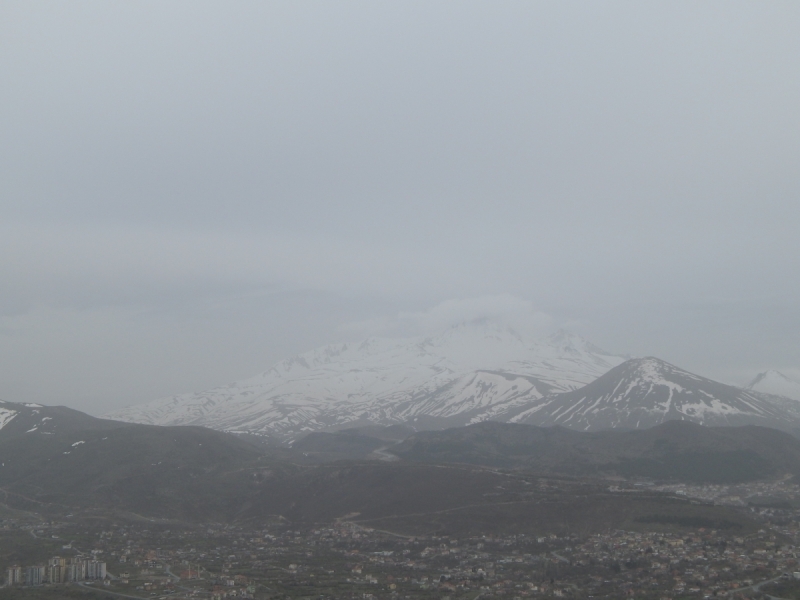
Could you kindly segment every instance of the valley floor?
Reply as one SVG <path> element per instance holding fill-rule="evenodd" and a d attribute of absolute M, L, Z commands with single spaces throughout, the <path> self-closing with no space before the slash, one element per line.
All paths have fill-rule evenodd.
<path fill-rule="evenodd" d="M 26 517 L 5 518 L 0 526 L 0 559 L 5 564 L 43 564 L 55 555 L 67 559 L 80 553 L 107 562 L 108 581 L 6 587 L 0 590 L 0 599 L 179 598 L 336 599 L 345 598 L 402 599 L 575 598 L 619 598 L 668 599 L 716 597 L 759 598 L 766 591 L 775 597 L 798 598 L 800 587 L 791 575 L 800 568 L 800 511 L 785 498 L 779 502 L 764 496 L 764 505 L 739 508 L 756 526 L 731 520 L 708 523 L 700 517 L 684 516 L 646 519 L 631 523 L 631 528 L 581 534 L 512 533 L 475 535 L 467 530 L 413 535 L 393 533 L 353 521 L 355 514 L 324 525 L 300 527 L 279 519 L 253 526 L 179 526 L 140 522 L 135 524 L 80 518 L 45 521 Z M 791 491 L 797 487 L 779 483 L 757 485 L 774 493 Z M 706 486 L 683 488 L 684 494 L 701 492 Z M 757 590 L 753 587 L 767 581 L 774 582 Z"/>

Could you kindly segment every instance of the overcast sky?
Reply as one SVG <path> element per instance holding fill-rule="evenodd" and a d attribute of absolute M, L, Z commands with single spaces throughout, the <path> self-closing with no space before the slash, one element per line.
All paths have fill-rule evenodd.
<path fill-rule="evenodd" d="M 767 366 L 800 376 L 800 2 L 782 2 L 411 2 L 37 2 L 4 0 L 0 10 L 0 399 L 64 404 L 96 414 L 175 393 L 199 390 L 256 374 L 281 358 L 327 343 L 360 337 L 428 331 L 476 316 L 498 316 L 544 329 L 566 327 L 615 352 L 657 356 L 703 375 L 742 385 Z"/>

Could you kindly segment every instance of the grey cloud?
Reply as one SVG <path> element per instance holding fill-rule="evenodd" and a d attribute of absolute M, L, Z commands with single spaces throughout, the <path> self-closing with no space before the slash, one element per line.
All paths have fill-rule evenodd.
<path fill-rule="evenodd" d="M 0 395 L 44 401 L 58 386 L 34 382 L 64 376 L 46 349 L 75 347 L 69 359 L 93 399 L 157 395 L 228 381 L 273 358 L 348 335 L 359 327 L 393 332 L 420 326 L 433 307 L 483 298 L 518 298 L 558 324 L 568 322 L 609 350 L 660 355 L 696 372 L 746 380 L 762 365 L 800 368 L 796 320 L 799 299 L 798 184 L 800 79 L 797 3 L 697 2 L 538 2 L 336 2 L 169 2 L 36 4 L 10 1 L 0 7 L 0 298 L 0 349 L 18 374 L 0 381 Z M 81 404 L 81 382 L 76 380 L 63 400 Z M 165 348 L 158 367 L 150 359 L 151 346 Z"/>
<path fill-rule="evenodd" d="M 532 340 L 553 331 L 556 324 L 551 316 L 535 308 L 530 301 L 508 294 L 467 298 L 449 299 L 425 310 L 409 312 L 404 311 L 392 316 L 383 316 L 341 325 L 339 331 L 362 339 L 372 336 L 411 336 L 433 334 L 464 322 L 487 319 L 506 325 L 528 340 Z"/>

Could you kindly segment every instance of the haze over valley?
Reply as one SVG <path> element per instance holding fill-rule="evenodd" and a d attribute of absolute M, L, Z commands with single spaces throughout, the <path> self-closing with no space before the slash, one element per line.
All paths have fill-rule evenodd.
<path fill-rule="evenodd" d="M 800 598 L 800 149 L 800 4 L 789 2 L 545 2 L 441 0 L 302 2 L 175 0 L 37 2 L 5 0 L 0 4 L 0 565 L 0 600 L 232 600 L 465 600 L 516 599 L 755 600 Z"/>

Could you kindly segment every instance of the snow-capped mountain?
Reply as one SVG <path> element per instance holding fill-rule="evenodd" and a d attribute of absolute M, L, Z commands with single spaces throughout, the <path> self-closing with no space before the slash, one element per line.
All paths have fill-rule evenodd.
<path fill-rule="evenodd" d="M 368 423 L 386 425 L 410 421 L 425 426 L 454 426 L 498 417 L 549 394 L 572 390 L 587 384 L 625 359 L 601 350 L 573 333 L 561 332 L 537 342 L 527 342 L 511 329 L 483 319 L 453 327 L 436 336 L 401 340 L 373 338 L 354 344 L 334 344 L 283 361 L 256 377 L 211 390 L 166 398 L 114 412 L 108 418 L 140 423 L 167 425 L 200 425 L 227 431 L 257 433 L 289 440 L 304 432 Z"/>
<path fill-rule="evenodd" d="M 752 424 L 791 430 L 796 429 L 800 423 L 796 415 L 766 395 L 716 382 L 690 373 L 656 358 L 648 357 L 627 361 L 580 389 L 545 397 L 508 419 L 513 422 L 541 425 L 561 425 L 574 429 L 591 431 L 616 428 L 635 429 L 648 428 L 670 420 L 686 420 L 709 426 L 730 426 Z"/>
<path fill-rule="evenodd" d="M 800 383 L 796 382 L 777 370 L 768 370 L 757 375 L 750 383 L 747 387 L 748 390 L 789 398 L 800 402 Z"/>

